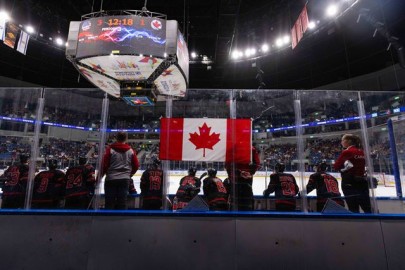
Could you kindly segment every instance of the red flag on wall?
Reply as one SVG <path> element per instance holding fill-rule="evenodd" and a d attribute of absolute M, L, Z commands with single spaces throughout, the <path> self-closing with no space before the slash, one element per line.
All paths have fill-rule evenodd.
<path fill-rule="evenodd" d="M 162 160 L 204 161 L 217 161 L 251 163 L 251 119 L 221 119 L 199 118 L 162 118 L 161 122 L 159 155 Z"/>

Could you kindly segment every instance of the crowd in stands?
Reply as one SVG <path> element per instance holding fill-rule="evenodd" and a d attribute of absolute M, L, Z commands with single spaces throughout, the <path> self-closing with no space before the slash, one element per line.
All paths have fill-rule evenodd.
<path fill-rule="evenodd" d="M 304 151 L 304 159 L 308 160 L 308 165 L 313 165 L 325 161 L 329 164 L 332 164 L 338 157 L 342 150 L 340 143 L 341 138 L 332 138 L 330 139 L 309 139 L 306 144 Z M 277 144 L 271 145 L 266 149 L 264 151 L 264 160 L 268 160 L 271 165 L 272 162 L 279 161 L 288 164 L 292 163 L 294 159 L 297 159 L 297 149 L 296 144 L 288 143 L 283 144 Z M 370 149 L 371 151 L 371 157 L 373 161 L 380 159 L 387 159 L 390 155 L 389 144 L 387 140 L 383 140 L 373 144 Z M 307 170 L 311 171 L 311 166 L 309 166 Z"/>
<path fill-rule="evenodd" d="M 73 110 L 60 108 L 45 103 L 43 114 L 43 120 L 48 122 L 93 128 L 96 129 L 100 128 L 100 123 L 101 117 L 99 112 L 95 113 L 84 112 L 80 110 Z M 352 100 L 351 102 L 330 102 L 326 105 L 321 103 L 317 106 L 303 109 L 302 116 L 304 123 L 311 123 L 342 118 L 358 116 L 358 110 L 356 101 Z M 140 114 L 135 116 L 121 115 L 110 115 L 107 126 L 112 129 L 149 129 L 151 130 L 159 128 L 159 117 L 152 113 L 150 114 Z M 0 108 L 0 115 L 10 117 L 18 118 L 35 119 L 37 103 L 26 101 L 17 101 L 11 98 L 2 98 L 2 102 Z M 363 98 L 367 114 L 376 113 L 375 108 L 378 108 L 378 117 L 374 119 L 375 125 L 386 123 L 387 118 L 391 116 L 391 105 L 392 101 L 379 99 L 379 96 L 371 96 Z M 291 126 L 295 126 L 295 115 L 291 112 L 282 112 L 284 113 L 264 115 L 260 118 L 265 124 L 258 123 L 260 130 L 265 130 L 269 128 L 275 128 Z M 353 122 L 349 122 L 347 127 L 345 123 L 329 125 L 305 127 L 305 134 L 314 134 L 341 131 L 360 128 L 358 121 Z M 278 131 L 273 133 L 273 137 L 295 136 L 295 130 Z M 403 103 L 403 100 L 399 99 L 398 104 Z M 387 115 L 383 114 L 384 111 L 387 111 Z"/>
<path fill-rule="evenodd" d="M 74 159 L 79 156 L 84 156 L 88 157 L 90 163 L 95 164 L 97 160 L 99 149 L 98 143 L 82 141 L 72 141 L 54 138 L 50 138 L 46 141 L 40 140 L 40 149 L 39 156 L 45 160 L 53 158 L 58 159 L 62 167 L 66 167 L 78 162 Z M 309 165 L 318 163 L 325 160 L 330 164 L 335 160 L 341 151 L 339 142 L 341 138 L 319 139 L 308 139 L 304 151 L 304 159 L 309 160 Z M 0 159 L 4 162 L 11 162 L 16 159 L 18 154 L 30 154 L 31 148 L 31 143 L 29 137 L 4 136 L 0 136 Z M 273 144 L 264 149 L 262 156 L 263 160 L 274 161 L 279 161 L 289 165 L 297 158 L 297 147 L 295 143 L 285 143 L 283 144 Z M 129 142 L 132 148 L 136 150 L 141 165 L 139 169 L 145 169 L 150 160 L 159 156 L 159 144 L 156 142 L 152 143 L 136 142 Z M 390 155 L 389 144 L 387 140 L 382 140 L 371 145 L 370 149 L 372 160 L 387 159 Z M 208 165 L 203 162 L 196 162 L 191 165 L 185 162 L 171 162 L 170 167 L 175 170 L 186 170 L 189 166 L 193 166 L 200 170 L 212 166 L 219 170 L 223 169 L 224 165 L 219 162 Z"/>

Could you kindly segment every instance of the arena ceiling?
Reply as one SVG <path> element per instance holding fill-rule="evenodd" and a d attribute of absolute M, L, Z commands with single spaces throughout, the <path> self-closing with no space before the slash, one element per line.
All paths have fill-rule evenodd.
<path fill-rule="evenodd" d="M 262 88 L 275 89 L 309 89 L 379 70 L 398 62 L 398 56 L 394 46 L 387 50 L 389 44 L 388 37 L 396 37 L 399 44 L 405 43 L 405 0 L 362 0 L 338 18 L 326 20 L 324 15 L 325 5 L 329 2 L 347 2 L 352 0 L 253 0 L 206 0 L 202 1 L 186 0 L 139 0 L 135 1 L 117 0 L 67 0 L 63 1 L 45 0 L 2 0 L 0 4 L 0 8 L 8 10 L 12 18 L 20 25 L 32 24 L 44 37 L 37 37 L 31 40 L 25 56 L 5 46 L 0 46 L 0 75 L 45 86 L 66 88 L 93 87 L 84 78 L 79 78 L 78 73 L 65 57 L 63 48 L 59 48 L 45 37 L 59 35 L 66 39 L 70 21 L 79 21 L 82 15 L 101 10 L 140 10 L 146 4 L 147 10 L 166 14 L 168 19 L 173 19 L 178 21 L 188 41 L 189 50 L 208 57 L 213 63 L 205 64 L 194 60 L 190 65 L 190 88 L 218 88 L 257 89 L 263 81 Z M 319 28 L 307 34 L 294 50 L 290 48 L 277 49 L 273 47 L 268 55 L 257 59 L 234 62 L 229 56 L 232 49 L 259 45 L 265 42 L 273 43 L 278 36 L 289 32 L 305 3 L 307 3 L 309 17 L 320 21 Z M 383 24 L 388 34 L 377 33 L 373 36 L 376 26 L 363 19 L 358 20 L 360 11 L 365 8 L 376 21 Z"/>

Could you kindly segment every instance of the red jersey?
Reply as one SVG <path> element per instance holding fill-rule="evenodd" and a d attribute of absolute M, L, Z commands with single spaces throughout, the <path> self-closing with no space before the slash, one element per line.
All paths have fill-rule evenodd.
<path fill-rule="evenodd" d="M 365 175 L 365 156 L 364 151 L 354 146 L 350 146 L 341 153 L 341 154 L 335 162 L 334 167 L 335 170 L 340 172 L 344 167 L 344 164 L 346 160 L 350 161 L 353 165 L 354 166 L 343 173 L 342 172 L 342 177 L 344 177 L 344 175 L 357 176 L 361 177 Z"/>

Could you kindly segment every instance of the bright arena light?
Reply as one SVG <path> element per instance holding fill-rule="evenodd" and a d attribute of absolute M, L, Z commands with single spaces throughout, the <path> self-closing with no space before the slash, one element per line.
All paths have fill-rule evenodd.
<path fill-rule="evenodd" d="M 58 38 L 57 37 L 55 41 L 56 43 L 56 44 L 60 46 L 64 44 L 62 39 L 59 37 Z"/>
<path fill-rule="evenodd" d="M 283 42 L 284 44 L 288 44 L 290 41 L 290 36 L 287 35 L 283 37 Z"/>
<path fill-rule="evenodd" d="M 196 58 L 197 56 L 198 55 L 194 52 L 192 52 L 191 55 L 192 58 Z"/>
<path fill-rule="evenodd" d="M 328 7 L 326 11 L 326 15 L 329 17 L 332 17 L 336 15 L 338 12 L 338 7 L 335 5 L 333 4 L 329 6 Z"/>
<path fill-rule="evenodd" d="M 10 20 L 9 14 L 5 11 L 1 10 L 3 11 L 0 11 L 0 20 L 4 20 L 6 21 Z"/>
<path fill-rule="evenodd" d="M 269 48 L 268 44 L 263 44 L 261 48 L 262 52 L 266 52 L 270 49 Z"/>
<path fill-rule="evenodd" d="M 314 29 L 316 27 L 316 23 L 314 21 L 310 21 L 308 24 L 308 28 L 310 29 Z"/>
<path fill-rule="evenodd" d="M 251 48 L 250 50 L 250 54 L 253 55 L 257 54 L 256 53 L 256 49 L 255 48 Z"/>
<path fill-rule="evenodd" d="M 35 32 L 34 28 L 30 25 L 26 26 L 25 28 L 27 32 L 27 33 L 32 34 Z"/>
<path fill-rule="evenodd" d="M 276 40 L 276 45 L 277 47 L 281 47 L 283 44 L 283 39 L 279 38 Z"/>
<path fill-rule="evenodd" d="M 232 58 L 234 59 L 238 59 L 240 55 L 240 52 L 236 50 L 235 49 L 232 53 Z"/>
<path fill-rule="evenodd" d="M 251 54 L 251 53 L 250 49 L 246 49 L 245 54 L 245 56 L 249 57 Z"/>

